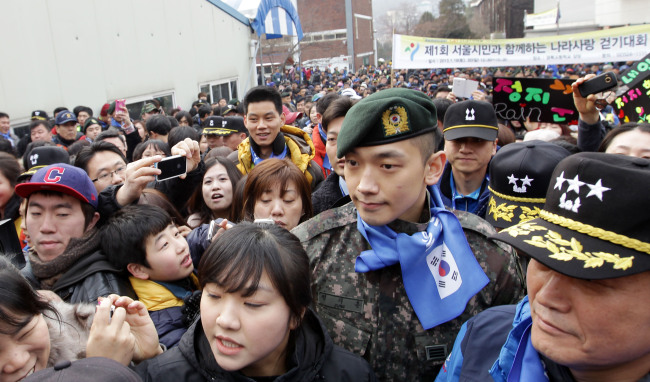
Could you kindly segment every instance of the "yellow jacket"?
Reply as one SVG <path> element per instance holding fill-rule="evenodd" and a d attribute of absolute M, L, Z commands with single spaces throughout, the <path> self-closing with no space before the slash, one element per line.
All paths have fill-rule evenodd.
<path fill-rule="evenodd" d="M 305 175 L 313 190 L 318 183 L 323 180 L 322 171 L 320 168 L 312 168 L 312 166 L 319 167 L 315 163 L 312 165 L 311 162 L 315 155 L 315 150 L 313 142 L 307 133 L 295 126 L 283 125 L 279 131 L 283 133 L 287 146 L 287 150 L 291 160 Z M 248 174 L 253 167 L 250 143 L 250 136 L 239 144 L 237 156 L 238 162 L 237 167 L 243 175 Z"/>
<path fill-rule="evenodd" d="M 139 300 L 143 302 L 148 311 L 156 311 L 174 307 L 183 306 L 183 300 L 177 297 L 168 289 L 164 286 L 152 280 L 144 280 L 131 276 L 130 275 L 129 279 L 133 288 L 137 295 Z M 199 286 L 197 277 L 192 273 L 190 277 L 194 286 L 198 289 Z"/>

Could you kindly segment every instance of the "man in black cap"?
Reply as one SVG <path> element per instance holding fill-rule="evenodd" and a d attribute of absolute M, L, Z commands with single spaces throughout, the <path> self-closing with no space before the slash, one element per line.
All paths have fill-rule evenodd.
<path fill-rule="evenodd" d="M 444 118 L 443 131 L 445 142 L 444 148 L 448 162 L 438 184 L 440 188 L 444 204 L 450 208 L 469 212 L 485 218 L 489 195 L 487 171 L 490 160 L 497 150 L 497 144 L 498 124 L 495 111 L 491 104 L 483 101 L 468 100 L 451 105 L 447 110 Z"/>
<path fill-rule="evenodd" d="M 202 126 L 203 128 L 202 133 L 206 138 L 208 146 L 208 150 L 218 147 L 224 146 L 223 135 L 219 129 L 220 129 L 224 121 L 224 118 L 220 116 L 211 116 L 203 121 Z"/>
<path fill-rule="evenodd" d="M 556 144 L 534 140 L 535 141 L 510 143 L 499 150 L 490 163 L 489 170 L 489 184 L 490 196 L 486 218 L 497 230 L 538 217 L 540 211 L 544 206 L 547 188 L 552 179 L 552 173 L 559 162 L 572 153 Z"/>
<path fill-rule="evenodd" d="M 282 100 L 282 104 L 287 107 L 291 111 L 295 112 L 296 110 L 294 104 L 293 106 L 292 97 L 292 93 L 290 89 L 284 89 L 286 90 L 281 93 Z"/>
<path fill-rule="evenodd" d="M 460 332 L 451 355 L 437 381 L 458 381 L 458 375 L 472 375 L 472 380 L 545 381 L 645 381 L 650 380 L 650 277 L 650 216 L 643 212 L 650 208 L 650 199 L 642 196 L 650 186 L 650 160 L 602 153 L 580 153 L 568 157 L 558 164 L 552 175 L 544 206 L 538 218 L 509 227 L 492 238 L 511 245 L 530 258 L 527 273 L 528 296 L 515 306 L 490 309 L 471 319 Z M 624 186 L 631 181 L 635 182 L 633 188 Z"/>
<path fill-rule="evenodd" d="M 454 334 L 465 320 L 490 306 L 518 301 L 523 294 L 513 255 L 486 239 L 495 232 L 491 226 L 474 215 L 459 211 L 449 212 L 443 204 L 436 184 L 444 169 L 445 153 L 436 149 L 441 138 L 434 105 L 428 95 L 414 90 L 397 88 L 380 91 L 361 100 L 348 110 L 337 138 L 337 158 L 345 157 L 344 176 L 352 203 L 325 211 L 291 231 L 301 240 L 310 258 L 314 278 L 312 286 L 316 311 L 322 318 L 335 343 L 364 357 L 371 365 L 380 380 L 405 381 L 433 380 L 452 345 Z"/>
<path fill-rule="evenodd" d="M 224 117 L 220 128 L 217 129 L 219 133 L 223 136 L 223 145 L 229 147 L 231 150 L 236 151 L 238 146 L 243 140 L 247 138 L 247 131 L 242 117 Z M 236 160 L 236 157 L 233 159 Z"/>

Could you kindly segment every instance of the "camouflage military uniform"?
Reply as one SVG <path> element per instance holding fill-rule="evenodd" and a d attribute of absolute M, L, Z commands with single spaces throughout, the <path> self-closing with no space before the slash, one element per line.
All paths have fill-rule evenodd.
<path fill-rule="evenodd" d="M 394 265 L 366 273 L 358 273 L 354 270 L 356 257 L 364 250 L 370 249 L 369 245 L 357 228 L 357 214 L 353 202 L 344 206 L 326 211 L 295 228 L 292 232 L 298 236 L 309 255 L 312 272 L 312 291 L 317 312 L 325 323 L 335 343 L 362 356 L 370 363 L 379 379 L 386 381 L 433 381 L 453 344 L 462 323 L 486 308 L 497 305 L 516 303 L 524 294 L 521 278 L 517 271 L 514 252 L 507 246 L 501 247 L 487 240 L 486 236 L 496 232 L 488 223 L 474 215 L 454 210 L 462 225 L 471 248 L 490 281 L 486 287 L 469 301 L 463 314 L 451 321 L 426 331 L 422 327 L 409 301 L 403 284 L 400 266 Z M 426 224 L 408 229 L 407 225 L 418 226 L 412 223 L 402 222 L 400 228 L 391 223 L 390 227 L 411 234 L 424 228 Z"/>

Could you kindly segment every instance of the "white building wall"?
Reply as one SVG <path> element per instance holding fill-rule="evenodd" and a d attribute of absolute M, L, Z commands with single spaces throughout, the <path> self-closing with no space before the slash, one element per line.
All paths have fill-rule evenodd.
<path fill-rule="evenodd" d="M 646 0 L 595 0 L 596 9 L 595 18 L 596 23 L 600 26 L 619 26 L 650 23 L 650 17 L 648 13 L 650 7 L 650 3 Z"/>
<path fill-rule="evenodd" d="M 162 92 L 174 91 L 176 104 L 186 110 L 197 97 L 199 84 L 212 81 L 234 79 L 238 80 L 238 93 L 242 95 L 255 81 L 250 72 L 251 58 L 250 41 L 253 36 L 248 26 L 205 0 L 21 0 L 0 2 L 0 110 L 9 113 L 14 123 L 28 120 L 32 110 L 42 109 L 51 114 L 54 107 L 84 105 L 92 107 L 96 115 L 105 102 L 119 98 L 131 99 Z"/>
<path fill-rule="evenodd" d="M 552 35 L 577 33 L 602 29 L 606 27 L 614 27 L 650 23 L 650 15 L 648 11 L 648 0 L 534 0 L 534 13 L 540 13 L 555 8 L 559 5 L 560 10 L 559 29 L 557 25 L 539 26 L 525 31 L 526 37 L 532 37 Z"/>

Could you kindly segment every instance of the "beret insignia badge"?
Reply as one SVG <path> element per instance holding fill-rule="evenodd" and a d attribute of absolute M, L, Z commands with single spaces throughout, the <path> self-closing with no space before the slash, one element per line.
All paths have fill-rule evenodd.
<path fill-rule="evenodd" d="M 409 124 L 408 116 L 406 110 L 403 106 L 393 106 L 384 111 L 382 115 L 382 123 L 384 130 L 384 136 L 386 138 L 405 133 L 410 131 Z"/>

